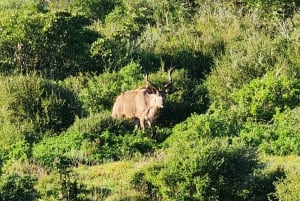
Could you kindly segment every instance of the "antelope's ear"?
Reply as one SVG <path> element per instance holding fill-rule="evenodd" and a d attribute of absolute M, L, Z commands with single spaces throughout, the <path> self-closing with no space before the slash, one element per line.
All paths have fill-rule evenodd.
<path fill-rule="evenodd" d="M 155 90 L 155 89 L 151 87 L 147 87 L 146 89 L 146 93 L 151 94 L 157 93 L 155 92 L 159 90 Z"/>
<path fill-rule="evenodd" d="M 171 85 L 171 86 L 166 87 L 164 90 L 166 94 L 171 94 L 175 92 L 176 91 L 178 90 L 173 86 L 175 85 Z"/>

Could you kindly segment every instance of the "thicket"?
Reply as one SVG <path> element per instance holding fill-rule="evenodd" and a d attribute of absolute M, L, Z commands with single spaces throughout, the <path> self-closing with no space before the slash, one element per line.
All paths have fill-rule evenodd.
<path fill-rule="evenodd" d="M 273 183 L 278 177 L 282 177 L 283 172 L 280 169 L 273 172 L 265 173 L 258 162 L 255 150 L 249 148 L 236 139 L 220 138 L 212 140 L 208 143 L 208 139 L 198 139 L 199 140 L 179 141 L 172 142 L 171 147 L 167 149 L 163 160 L 144 170 L 137 172 L 132 179 L 132 185 L 140 191 L 144 191 L 150 200 L 268 200 L 268 194 L 275 191 Z M 189 135 L 197 135 L 195 132 Z"/>
<path fill-rule="evenodd" d="M 300 183 L 291 173 L 279 168 L 268 172 L 268 165 L 259 159 L 261 155 L 299 155 L 300 117 L 299 109 L 300 101 L 300 34 L 299 0 L 277 0 L 273 1 L 251 0 L 206 1 L 198 0 L 134 0 L 130 1 L 116 0 L 35 0 L 21 1 L 5 0 L 0 2 L 0 163 L 1 169 L 0 200 L 96 200 L 103 199 L 120 200 L 125 199 L 142 200 L 296 200 L 300 196 L 294 191 Z M 161 87 L 168 81 L 167 69 L 175 67 L 173 74 L 174 91 L 166 99 L 166 107 L 160 111 L 156 124 L 157 134 L 155 139 L 151 139 L 149 132 L 133 131 L 133 122 L 126 120 L 115 120 L 109 116 L 115 97 L 124 91 L 146 86 L 144 74 L 149 72 L 150 81 Z M 130 187 L 138 192 L 132 196 L 126 192 L 116 192 L 116 186 L 100 187 L 93 183 L 80 180 L 74 169 L 80 165 L 99 166 L 115 161 L 136 161 L 143 159 L 148 164 L 124 178 Z"/>

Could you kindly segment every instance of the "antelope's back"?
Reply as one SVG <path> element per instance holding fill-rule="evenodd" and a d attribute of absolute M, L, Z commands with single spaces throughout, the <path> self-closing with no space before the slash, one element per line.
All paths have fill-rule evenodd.
<path fill-rule="evenodd" d="M 120 118 L 124 117 L 129 118 L 134 118 L 140 115 L 137 114 L 143 109 L 143 108 L 145 104 L 144 96 L 145 90 L 143 89 L 139 89 L 135 90 L 129 91 L 123 93 L 117 97 L 113 107 L 112 113 L 112 117 L 115 118 Z"/>

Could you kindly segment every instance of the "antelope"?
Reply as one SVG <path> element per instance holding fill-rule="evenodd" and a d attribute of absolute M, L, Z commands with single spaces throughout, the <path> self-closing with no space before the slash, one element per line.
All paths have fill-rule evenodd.
<path fill-rule="evenodd" d="M 170 94 L 172 92 L 173 84 L 171 74 L 174 69 L 175 68 L 171 68 L 168 72 L 168 83 L 164 85 L 161 89 L 154 85 L 149 79 L 148 72 L 145 77 L 147 85 L 146 87 L 142 87 L 134 90 L 124 92 L 117 97 L 113 106 L 112 113 L 112 118 L 117 118 L 117 119 L 121 118 L 134 119 L 135 129 L 141 128 L 144 133 L 145 131 L 145 120 L 151 129 L 152 137 L 155 135 L 156 131 L 155 132 L 154 120 L 158 117 L 158 113 L 159 109 L 164 108 L 164 101 L 166 97 L 166 94 Z"/>

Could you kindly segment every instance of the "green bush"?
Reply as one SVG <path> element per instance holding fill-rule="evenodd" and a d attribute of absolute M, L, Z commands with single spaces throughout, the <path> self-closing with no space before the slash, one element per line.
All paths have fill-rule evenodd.
<path fill-rule="evenodd" d="M 38 36 L 39 40 L 28 41 L 35 44 L 38 51 L 35 53 L 38 59 L 37 63 L 34 64 L 35 69 L 52 79 L 62 79 L 68 76 L 77 74 L 80 72 L 88 72 L 95 71 L 102 72 L 103 69 L 96 68 L 97 62 L 92 57 L 90 53 L 90 48 L 93 42 L 99 37 L 98 33 L 87 28 L 90 23 L 89 19 L 83 15 L 70 13 L 66 11 L 60 11 L 48 14 L 45 22 L 44 22 L 42 31 Z"/>
<path fill-rule="evenodd" d="M 192 79 L 188 74 L 187 70 L 181 69 L 176 70 L 172 73 L 173 89 L 171 94 L 167 94 L 165 102 L 165 108 L 160 110 L 158 119 L 156 121 L 159 126 L 164 127 L 170 127 L 178 123 L 183 121 L 193 113 L 204 113 L 208 108 L 208 104 L 207 91 L 205 87 L 202 83 Z M 158 72 L 150 74 L 150 78 L 154 83 L 158 83 L 158 86 L 162 86 L 168 82 L 167 73 L 159 71 Z"/>
<path fill-rule="evenodd" d="M 20 156 L 28 155 L 29 151 L 27 145 L 28 145 L 26 141 L 24 139 L 24 135 L 29 137 L 30 133 L 34 131 L 27 125 L 23 125 L 20 127 L 13 124 L 6 124 L 6 123 L 1 125 L 0 132 L 1 137 L 0 144 L 0 153 L 2 161 L 3 162 L 8 159 L 10 158 L 11 153 L 9 152 L 15 152 L 14 149 L 15 145 L 16 147 L 17 148 L 21 148 L 15 153 L 28 153 L 26 154 L 20 154 Z M 13 158 L 18 159 L 18 156 L 17 158 L 13 157 Z M 23 148 L 27 148 L 25 149 L 23 151 Z M 13 155 L 15 155 L 16 154 L 11 154 Z"/>
<path fill-rule="evenodd" d="M 155 141 L 139 132 L 135 133 L 132 133 L 133 129 L 133 123 L 123 120 L 116 120 L 111 118 L 109 112 L 104 112 L 98 114 L 92 115 L 84 119 L 79 119 L 65 132 L 55 137 L 48 137 L 33 147 L 33 157 L 37 163 L 44 165 L 51 168 L 53 167 L 55 161 L 62 159 L 68 161 L 67 163 L 71 165 L 86 164 L 95 164 L 113 160 L 119 160 L 123 158 L 130 158 L 136 155 L 143 154 L 153 151 L 156 146 Z"/>
<path fill-rule="evenodd" d="M 140 65 L 133 62 L 126 66 L 121 69 L 118 73 L 104 73 L 98 76 L 92 76 L 87 79 L 85 86 L 78 94 L 80 100 L 83 104 L 83 108 L 90 114 L 101 112 L 103 110 L 107 110 L 112 108 L 115 99 L 120 93 L 125 91 L 134 89 L 138 87 L 140 83 L 143 79 Z"/>
<path fill-rule="evenodd" d="M 241 131 L 240 135 L 246 143 L 252 146 L 257 147 L 263 152 L 268 154 L 283 155 L 296 154 L 300 154 L 299 133 L 300 126 L 299 123 L 299 107 L 290 110 L 286 110 L 282 113 L 278 112 L 274 117 L 272 123 L 266 124 L 259 123 L 250 121 L 246 123 Z"/>
<path fill-rule="evenodd" d="M 35 182 L 36 184 L 36 179 L 29 175 L 3 175 L 1 176 L 0 189 L 0 200 L 7 201 L 25 201 L 23 200 L 33 201 L 38 199 L 38 194 L 36 190 L 34 188 Z"/>
<path fill-rule="evenodd" d="M 0 48 L 1 52 L 0 65 L 0 72 L 5 73 L 17 72 L 26 73 L 36 71 L 42 73 L 45 77 L 58 80 L 66 77 L 70 75 L 78 74 L 80 72 L 88 72 L 95 71 L 102 72 L 103 69 L 95 68 L 97 62 L 92 57 L 90 53 L 91 44 L 98 38 L 98 33 L 87 28 L 90 23 L 89 19 L 85 16 L 75 13 L 71 13 L 64 10 L 56 10 L 52 12 L 46 12 L 39 10 L 39 6 L 27 6 L 22 9 L 9 10 L 0 14 L 4 16 L 0 21 L 0 27 L 4 30 L 3 36 L 0 40 Z M 36 1 L 36 5 L 40 4 Z"/>
<path fill-rule="evenodd" d="M 291 109 L 298 106 L 300 102 L 300 83 L 299 79 L 291 77 L 283 76 L 277 76 L 271 72 L 260 79 L 255 79 L 241 88 L 241 89 L 234 93 L 233 94 L 233 98 L 237 109 L 244 118 L 252 118 L 258 121 L 270 121 L 277 110 L 282 111 L 289 108 Z"/>
<path fill-rule="evenodd" d="M 224 111 L 220 110 L 214 112 L 210 114 L 209 113 L 205 114 L 194 114 L 189 117 L 184 121 L 178 124 L 173 128 L 173 132 L 171 136 L 166 140 L 165 144 L 172 144 L 176 142 L 185 141 L 196 141 L 203 138 L 210 139 L 218 137 L 233 137 L 238 135 L 241 125 L 237 120 L 235 112 L 228 111 L 226 110 Z"/>
<path fill-rule="evenodd" d="M 39 178 L 35 186 L 35 189 L 39 192 L 41 200 L 42 199 L 52 201 L 59 200 L 60 198 L 60 192 L 61 188 L 60 183 L 60 176 L 58 172 L 56 171 L 54 172 L 52 172 Z"/>
<path fill-rule="evenodd" d="M 54 171 L 52 171 L 40 177 L 35 186 L 35 188 L 38 192 L 41 200 L 62 200 L 83 201 L 89 200 L 87 195 L 87 191 L 84 184 L 80 183 L 80 181 L 77 174 L 73 172 L 69 165 L 65 163 L 66 161 L 61 160 L 56 162 Z"/>
<path fill-rule="evenodd" d="M 58 133 L 68 128 L 74 121 L 76 116 L 81 116 L 82 113 L 80 104 L 74 94 L 66 89 L 58 85 L 52 81 L 43 79 L 36 75 L 26 76 L 12 76 L 1 79 L 1 92 L 0 99 L 2 112 L 0 116 L 2 123 L 7 125 L 11 124 L 17 127 L 25 136 L 26 139 L 30 144 L 37 141 L 42 138 L 40 137 L 47 132 L 54 133 Z"/>
<path fill-rule="evenodd" d="M 272 184 L 276 179 L 282 175 L 281 171 L 275 172 L 268 174 L 263 173 L 262 169 L 258 162 L 256 152 L 252 149 L 247 147 L 237 139 L 231 140 L 218 138 L 210 141 L 201 139 L 194 141 L 182 141 L 174 143 L 170 148 L 166 150 L 163 160 L 152 166 L 135 174 L 131 182 L 134 187 L 147 195 L 150 200 L 155 200 L 159 199 L 166 200 L 268 200 L 268 194 L 274 192 L 276 188 Z M 268 187 L 262 189 L 261 184 Z"/>
<path fill-rule="evenodd" d="M 82 12 L 89 16 L 91 19 L 104 21 L 104 20 L 106 16 L 107 15 L 114 10 L 115 7 L 120 5 L 122 1 L 120 0 L 91 0 L 87 1 L 83 0 L 76 0 L 72 1 L 70 6 L 74 9 L 78 9 Z"/>
<path fill-rule="evenodd" d="M 274 194 L 274 197 L 279 200 L 291 201 L 300 199 L 300 193 L 298 189 L 300 188 L 300 184 L 299 177 L 300 176 L 299 171 L 295 170 L 295 171 L 287 175 L 287 177 L 278 181 L 275 183 L 276 191 Z"/>
<path fill-rule="evenodd" d="M 239 4 L 244 6 L 244 12 L 257 12 L 261 13 L 261 16 L 263 20 L 276 21 L 283 20 L 292 19 L 295 14 L 299 9 L 300 5 L 299 1 L 295 0 L 275 0 L 271 1 L 255 0 L 248 1 L 242 0 L 243 1 L 238 1 Z"/>

